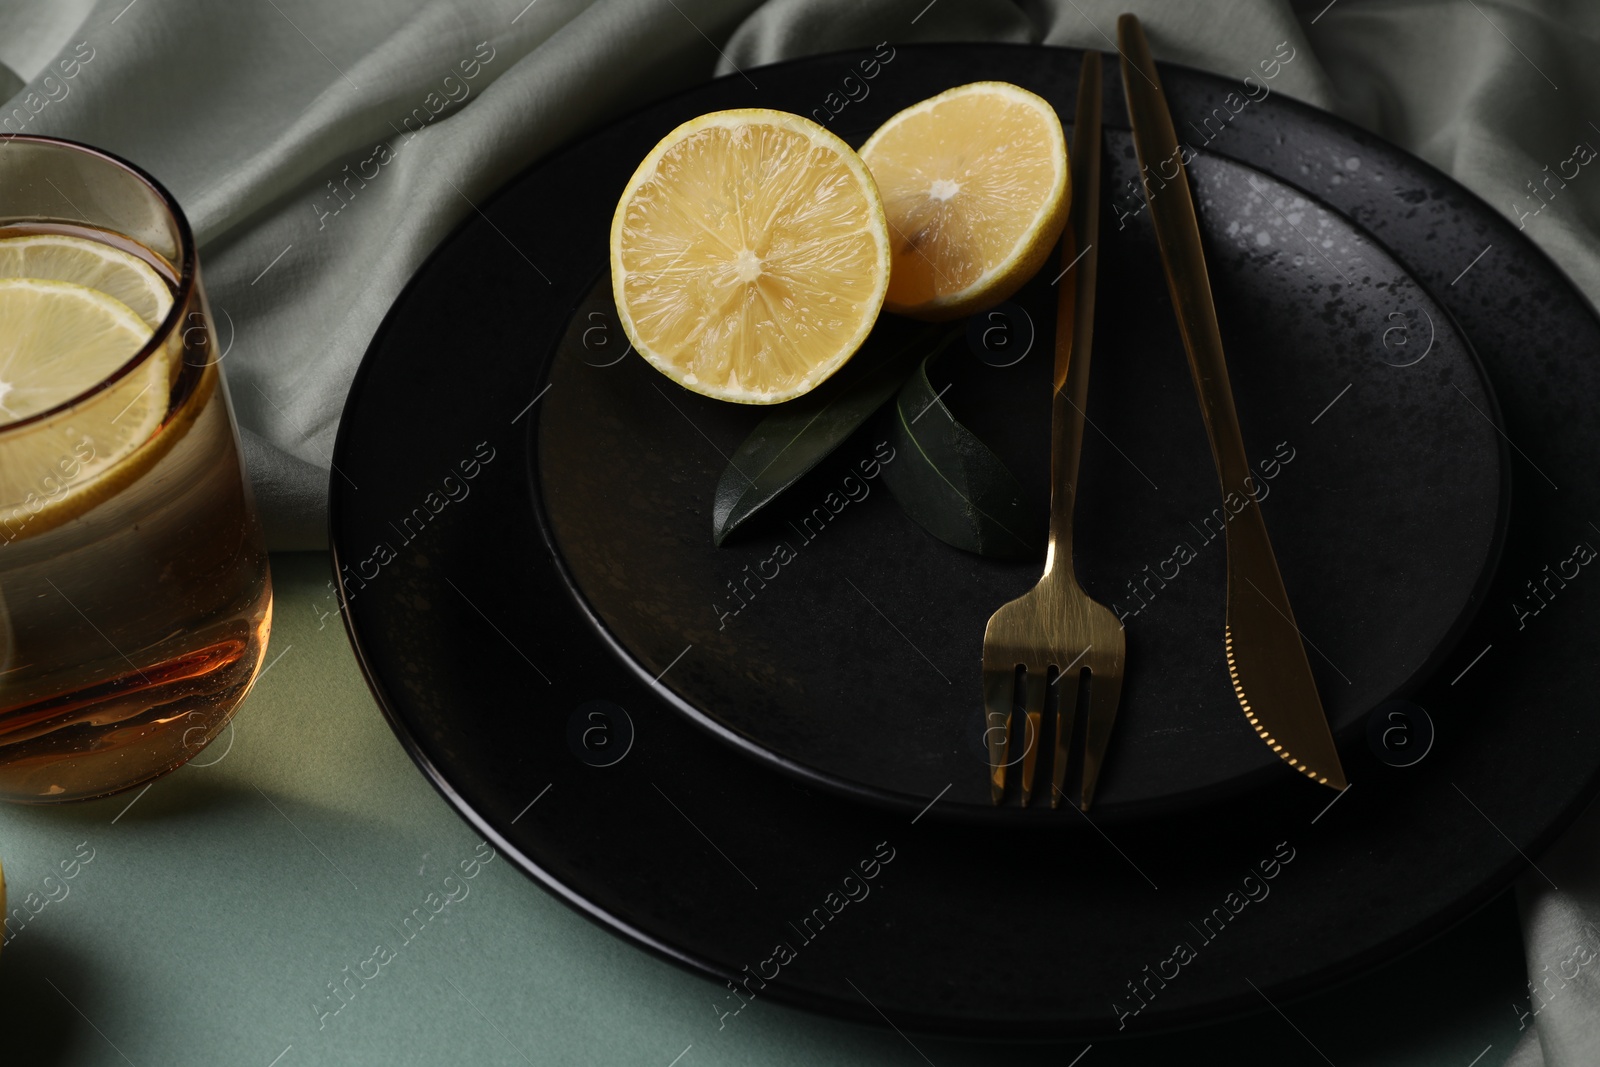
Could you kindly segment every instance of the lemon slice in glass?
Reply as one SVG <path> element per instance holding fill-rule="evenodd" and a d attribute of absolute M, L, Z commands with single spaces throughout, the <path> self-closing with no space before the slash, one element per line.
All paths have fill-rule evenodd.
<path fill-rule="evenodd" d="M 611 227 L 611 277 L 618 315 L 632 344 L 652 365 L 687 389 L 724 400 L 753 404 L 779 403 L 809 391 L 841 367 L 865 340 L 882 306 L 889 279 L 889 239 L 876 186 L 860 158 L 840 138 L 801 116 L 765 109 L 745 109 L 705 114 L 674 129 L 644 158 L 620 198 Z"/>
<path fill-rule="evenodd" d="M 159 429 L 166 412 L 177 359 L 172 345 L 152 354 L 130 372 L 62 412 L 6 432 L 8 425 L 49 411 L 101 383 L 135 356 L 153 335 L 152 326 L 127 305 L 104 292 L 68 281 L 0 277 L 0 544 L 41 532 L 87 509 L 127 479 L 102 476 L 146 442 Z M 130 477 L 137 472 L 125 467 L 119 473 Z"/>
<path fill-rule="evenodd" d="M 1043 98 L 1007 82 L 978 82 L 954 88 L 896 113 L 859 150 L 882 194 L 893 247 L 892 275 L 885 306 L 891 311 L 930 320 L 959 318 L 995 305 L 1020 289 L 1043 265 L 1066 223 L 1069 204 L 1069 165 L 1063 129 L 1054 108 Z"/>
<path fill-rule="evenodd" d="M 165 318 L 173 302 L 171 289 L 151 266 L 134 255 L 106 244 L 64 234 L 37 234 L 0 240 L 0 277 L 70 282 L 102 293 L 125 305 L 153 329 Z"/>
<path fill-rule="evenodd" d="M 54 408 L 106 377 L 137 353 L 152 334 L 151 327 L 126 304 L 100 291 L 69 282 L 10 277 L 0 279 L 0 426 Z"/>

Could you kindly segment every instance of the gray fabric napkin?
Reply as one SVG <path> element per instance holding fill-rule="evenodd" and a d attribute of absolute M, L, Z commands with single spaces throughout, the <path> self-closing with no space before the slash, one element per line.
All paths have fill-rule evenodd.
<path fill-rule="evenodd" d="M 1285 42 L 1295 51 L 1273 88 L 1361 123 L 1445 170 L 1523 226 L 1591 298 L 1600 292 L 1600 179 L 1582 174 L 1541 200 L 1530 189 L 1584 141 L 1600 146 L 1600 113 L 1585 110 L 1600 86 L 1600 6 L 1589 0 L 843 0 L 475 0 L 344 0 L 337 4 L 276 0 L 237 4 L 182 0 L 6 0 L 0 25 L 0 130 L 58 135 L 105 147 L 151 170 L 182 202 L 199 237 L 212 309 L 224 326 L 225 368 L 244 437 L 248 466 L 275 549 L 323 547 L 331 445 L 350 378 L 385 311 L 422 260 L 479 202 L 531 161 L 630 110 L 707 77 L 809 53 L 892 42 L 967 40 L 1041 42 L 1110 50 L 1116 15 L 1129 8 L 1142 16 L 1157 56 L 1240 78 Z M 1529 997 L 1509 1007 L 1526 1027 L 1512 1060 L 1518 1067 L 1600 1065 L 1600 813 L 1592 810 L 1520 885 L 1530 973 Z M 76 59 L 73 77 L 62 77 L 61 59 Z"/>

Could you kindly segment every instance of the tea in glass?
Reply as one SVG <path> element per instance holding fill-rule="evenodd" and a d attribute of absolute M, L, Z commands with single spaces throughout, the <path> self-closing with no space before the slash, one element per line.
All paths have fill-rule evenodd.
<path fill-rule="evenodd" d="M 85 799 L 133 787 L 184 764 L 223 729 L 259 671 L 270 631 L 272 598 L 267 551 L 241 463 L 238 440 L 188 224 L 155 180 L 107 154 L 66 142 L 18 136 L 0 139 L 0 799 L 35 803 Z"/>

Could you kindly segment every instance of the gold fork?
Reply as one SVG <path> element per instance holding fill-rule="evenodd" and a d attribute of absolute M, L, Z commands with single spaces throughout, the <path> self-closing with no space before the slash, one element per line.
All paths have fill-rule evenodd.
<path fill-rule="evenodd" d="M 1125 658 L 1125 633 L 1114 612 L 1089 597 L 1077 582 L 1072 563 L 1072 527 L 1088 380 L 1096 280 L 1101 150 L 1101 56 L 1086 50 L 1080 77 L 1072 149 L 1071 219 L 1062 250 L 1063 273 L 1075 273 L 1060 285 L 1052 409 L 1051 507 L 1048 548 L 1043 577 L 1031 591 L 995 611 L 987 626 L 983 648 L 984 694 L 992 799 L 997 806 L 1004 800 L 1015 684 L 1022 673 L 1024 720 L 1021 802 L 1026 807 L 1033 794 L 1047 696 L 1055 689 L 1055 719 L 1051 806 L 1056 808 L 1063 796 L 1082 678 L 1087 673 L 1087 715 L 1080 795 L 1081 810 L 1090 806 L 1118 708 Z"/>

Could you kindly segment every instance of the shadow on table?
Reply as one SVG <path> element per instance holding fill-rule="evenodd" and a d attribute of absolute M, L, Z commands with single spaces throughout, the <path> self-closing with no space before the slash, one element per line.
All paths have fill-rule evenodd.
<path fill-rule="evenodd" d="M 89 839 L 98 839 L 112 827 L 121 829 L 140 824 L 174 823 L 189 820 L 214 821 L 232 812 L 265 807 L 262 793 L 233 776 L 205 775 L 206 768 L 185 766 L 142 786 L 96 800 L 65 804 L 13 805 L 6 808 L 7 819 L 46 823 L 70 838 L 72 827 Z"/>
<path fill-rule="evenodd" d="M 52 939 L 49 929 L 23 930 L 0 954 L 0 1024 L 5 1053 L 0 1062 L 26 1064 L 30 1067 L 61 1067 L 81 1060 L 84 1036 L 90 1028 L 85 1019 L 93 1018 L 96 974 L 90 961 L 71 949 L 68 942 Z"/>

